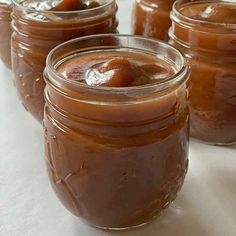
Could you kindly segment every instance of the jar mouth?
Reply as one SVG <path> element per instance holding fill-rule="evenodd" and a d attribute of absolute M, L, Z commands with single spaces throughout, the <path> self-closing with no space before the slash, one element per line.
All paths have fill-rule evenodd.
<path fill-rule="evenodd" d="M 177 0 L 173 5 L 171 14 L 170 15 L 171 19 L 176 22 L 180 21 L 178 19 L 184 20 L 187 25 L 192 25 L 201 24 L 202 26 L 215 27 L 224 27 L 230 29 L 236 29 L 236 24 L 232 23 L 231 23 L 211 22 L 199 19 L 195 19 L 187 16 L 181 13 L 182 8 L 187 6 L 191 6 L 199 4 L 218 3 L 228 4 L 232 5 L 233 4 L 236 8 L 236 3 L 234 2 L 227 1 L 223 0 L 207 0 L 209 1 L 202 0 L 198 0 L 191 2 L 190 2 L 183 0 Z"/>
<path fill-rule="evenodd" d="M 124 34 L 100 34 L 98 35 L 93 35 L 79 38 L 68 41 L 59 45 L 52 50 L 48 55 L 46 61 L 46 71 L 49 76 L 49 81 L 55 85 L 60 84 L 60 82 L 69 84 L 73 86 L 88 89 L 92 89 L 98 91 L 112 91 L 120 93 L 135 92 L 142 90 L 149 90 L 155 88 L 159 88 L 160 90 L 176 83 L 181 83 L 188 79 L 184 75 L 188 75 L 189 67 L 187 61 L 183 54 L 179 50 L 172 46 L 162 41 L 141 36 L 136 36 Z M 87 85 L 87 84 L 72 80 L 65 77 L 57 71 L 56 66 L 57 63 L 53 63 L 53 57 L 62 49 L 70 46 L 70 45 L 75 43 L 83 45 L 84 42 L 89 43 L 89 47 L 76 52 L 74 51 L 71 52 L 56 62 L 58 62 L 64 58 L 74 54 L 97 49 L 132 49 L 136 50 L 140 52 L 145 52 L 150 54 L 150 51 L 144 49 L 146 43 L 149 46 L 156 46 L 156 48 L 162 50 L 162 54 L 166 50 L 166 55 L 162 55 L 163 59 L 170 60 L 167 56 L 173 54 L 177 63 L 174 75 L 162 80 L 155 83 L 138 86 L 126 87 L 118 87 L 96 86 Z M 96 45 L 92 45 L 95 39 L 96 40 L 101 43 L 112 40 L 111 45 L 103 46 Z M 158 53 L 152 53 L 153 55 L 158 56 Z M 132 45 L 136 42 L 136 46 Z"/>
<path fill-rule="evenodd" d="M 87 14 L 91 14 L 90 15 L 94 13 L 96 16 L 96 11 L 98 11 L 110 6 L 110 5 L 114 4 L 114 0 L 106 0 L 104 4 L 102 4 L 99 6 L 94 8 L 81 10 L 69 11 L 59 11 L 43 10 L 39 10 L 35 9 L 25 6 L 24 6 L 21 4 L 25 1 L 23 0 L 12 0 L 12 4 L 20 9 L 28 11 L 40 13 L 55 14 L 65 15 L 72 14 L 80 14 L 82 17 L 83 15 L 87 16 Z"/>
<path fill-rule="evenodd" d="M 151 8 L 149 7 L 154 8 L 158 8 L 159 7 L 158 3 L 153 2 L 149 2 L 146 0 L 136 0 L 137 3 L 141 3 L 142 4 L 146 7 Z"/>
<path fill-rule="evenodd" d="M 166 4 L 166 0 L 162 2 L 163 1 L 159 1 L 159 2 L 156 0 L 152 1 L 148 0 L 136 0 L 137 3 L 140 3 L 146 7 L 151 8 L 157 8 L 157 9 L 162 5 Z M 174 0 L 170 0 L 167 2 L 172 2 L 172 4 L 176 1 Z"/>

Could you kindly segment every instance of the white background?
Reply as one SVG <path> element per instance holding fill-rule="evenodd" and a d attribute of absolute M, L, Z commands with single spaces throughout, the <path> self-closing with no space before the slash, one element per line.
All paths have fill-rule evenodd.
<path fill-rule="evenodd" d="M 112 232 L 102 231 L 88 226 L 65 210 L 55 196 L 49 184 L 44 164 L 44 156 L 42 128 L 24 109 L 16 95 L 16 91 L 13 85 L 10 73 L 0 63 L 0 236 L 111 236 L 115 235 L 128 236 L 222 236 L 236 236 L 236 147 L 223 148 L 205 145 L 191 140 L 190 153 L 190 168 L 184 186 L 177 199 L 165 213 L 158 219 L 145 227 L 134 230 L 122 232 Z M 118 0 L 119 7 L 120 33 L 129 33 L 132 1 L 128 0 Z"/>

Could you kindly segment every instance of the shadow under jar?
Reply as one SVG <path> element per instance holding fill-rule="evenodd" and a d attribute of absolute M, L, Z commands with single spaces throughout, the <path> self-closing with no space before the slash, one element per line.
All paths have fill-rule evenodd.
<path fill-rule="evenodd" d="M 142 225 L 150 221 L 161 213 L 175 198 L 183 183 L 188 165 L 189 114 L 187 102 L 188 96 L 188 67 L 181 53 L 168 44 L 146 38 L 123 35 L 97 35 L 73 40 L 59 46 L 52 50 L 48 57 L 45 73 L 46 86 L 45 91 L 45 98 L 46 102 L 44 115 L 45 145 L 47 156 L 47 168 L 51 184 L 57 196 L 68 210 L 96 227 L 110 229 L 123 229 Z"/>
<path fill-rule="evenodd" d="M 136 0 L 134 5 L 133 16 L 133 30 L 134 34 L 152 37 L 166 41 L 170 40 L 169 39 L 168 34 L 169 27 L 171 26 L 171 21 L 169 15 L 173 4 L 175 0 Z"/>
<path fill-rule="evenodd" d="M 170 43 L 176 47 L 185 54 L 189 61 L 191 66 L 191 74 L 190 79 L 191 83 L 190 96 L 190 134 L 193 137 L 212 144 L 223 145 L 228 145 L 236 143 L 236 43 L 236 4 L 232 2 L 218 1 L 197 1 L 190 3 L 183 1 L 177 1 L 171 14 L 172 22 L 172 26 L 170 30 Z"/>
<path fill-rule="evenodd" d="M 74 5 L 65 4 L 73 1 L 64 0 L 64 4 L 58 5 L 58 7 L 51 8 L 54 1 L 22 0 L 13 0 L 13 6 L 12 25 L 13 29 L 12 42 L 12 54 L 13 70 L 16 86 L 20 99 L 25 107 L 35 118 L 41 122 L 43 118 L 44 101 L 43 92 L 45 85 L 43 78 L 43 71 L 45 67 L 45 61 L 49 51 L 57 45 L 71 39 L 88 35 L 104 33 L 115 33 L 118 23 L 116 19 L 117 6 L 115 0 L 107 0 L 85 1 L 89 4 L 87 9 L 83 9 L 84 5 L 82 5 L 82 10 L 74 10 Z M 96 3 L 94 8 L 94 3 Z"/>
<path fill-rule="evenodd" d="M 11 64 L 10 45 L 11 33 L 12 33 L 10 25 L 11 21 L 11 0 L 0 0 L 0 44 L 0 57 L 5 66 L 11 69 Z"/>

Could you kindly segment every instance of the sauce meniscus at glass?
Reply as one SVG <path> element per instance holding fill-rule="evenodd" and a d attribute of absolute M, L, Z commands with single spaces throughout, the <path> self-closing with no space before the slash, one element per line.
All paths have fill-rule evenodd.
<path fill-rule="evenodd" d="M 123 35 L 98 35 L 72 40 L 57 47 L 48 55 L 45 77 L 46 84 L 45 93 L 46 104 L 44 117 L 45 145 L 47 156 L 47 167 L 51 184 L 58 197 L 67 209 L 96 227 L 111 229 L 123 229 L 143 225 L 159 215 L 175 198 L 183 183 L 186 174 L 188 163 L 188 133 L 189 129 L 188 92 L 188 67 L 183 57 L 178 51 L 167 44 L 146 38 Z"/>

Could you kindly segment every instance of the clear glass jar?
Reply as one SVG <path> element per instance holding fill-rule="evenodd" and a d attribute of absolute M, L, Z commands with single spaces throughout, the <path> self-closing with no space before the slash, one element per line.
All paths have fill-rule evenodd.
<path fill-rule="evenodd" d="M 45 85 L 43 78 L 43 71 L 45 67 L 45 61 L 49 51 L 57 45 L 71 39 L 83 36 L 101 33 L 115 33 L 118 23 L 116 19 L 117 6 L 115 0 L 99 0 L 102 6 L 86 10 L 74 11 L 37 11 L 23 5 L 29 0 L 13 0 L 13 6 L 12 25 L 13 29 L 12 42 L 12 54 L 13 70 L 16 87 L 20 98 L 25 107 L 37 120 L 42 121 L 44 104 L 43 92 Z"/>
<path fill-rule="evenodd" d="M 186 1 L 177 1 L 174 5 L 172 13 L 171 11 L 172 26 L 170 30 L 170 43 L 180 50 L 188 59 L 191 66 L 191 74 L 190 79 L 191 83 L 190 96 L 190 101 L 191 105 L 190 110 L 190 136 L 212 144 L 221 145 L 230 145 L 236 143 L 236 47 L 235 43 L 236 37 L 236 24 L 215 23 L 202 20 L 193 19 L 182 14 L 183 8 L 187 10 L 191 7 L 193 11 L 195 7 L 201 7 L 206 6 L 201 4 L 208 4 L 206 5 L 225 3 L 236 7 L 236 3 L 221 1 L 196 1 L 189 3 Z M 220 14 L 225 14 L 222 8 Z"/>
<path fill-rule="evenodd" d="M 11 0 L 0 0 L 0 44 L 0 57 L 5 66 L 11 69 L 11 61 L 10 48 L 11 30 L 10 24 L 11 22 L 11 15 L 10 17 L 11 11 Z"/>
<path fill-rule="evenodd" d="M 168 32 L 169 28 L 171 25 L 171 21 L 169 15 L 170 12 L 173 4 L 175 0 L 136 0 L 134 5 L 133 16 L 133 30 L 134 34 L 152 37 L 163 40 L 168 41 Z"/>
<path fill-rule="evenodd" d="M 45 142 L 47 157 L 47 168 L 52 187 L 64 206 L 75 215 L 80 217 L 96 227 L 108 229 L 123 229 L 143 225 L 159 215 L 175 198 L 183 183 L 188 165 L 188 137 L 189 133 L 188 88 L 188 78 L 189 68 L 180 52 L 168 44 L 147 38 L 123 35 L 113 35 L 109 34 L 86 37 L 69 41 L 53 49 L 48 56 L 45 74 L 46 85 L 45 92 L 46 103 L 44 116 Z M 122 88 L 102 87 L 93 87 L 77 81 L 66 79 L 57 71 L 57 65 L 74 55 L 78 55 L 97 50 L 118 50 L 143 52 L 171 63 L 175 70 L 175 75 L 161 82 L 149 85 Z"/>

